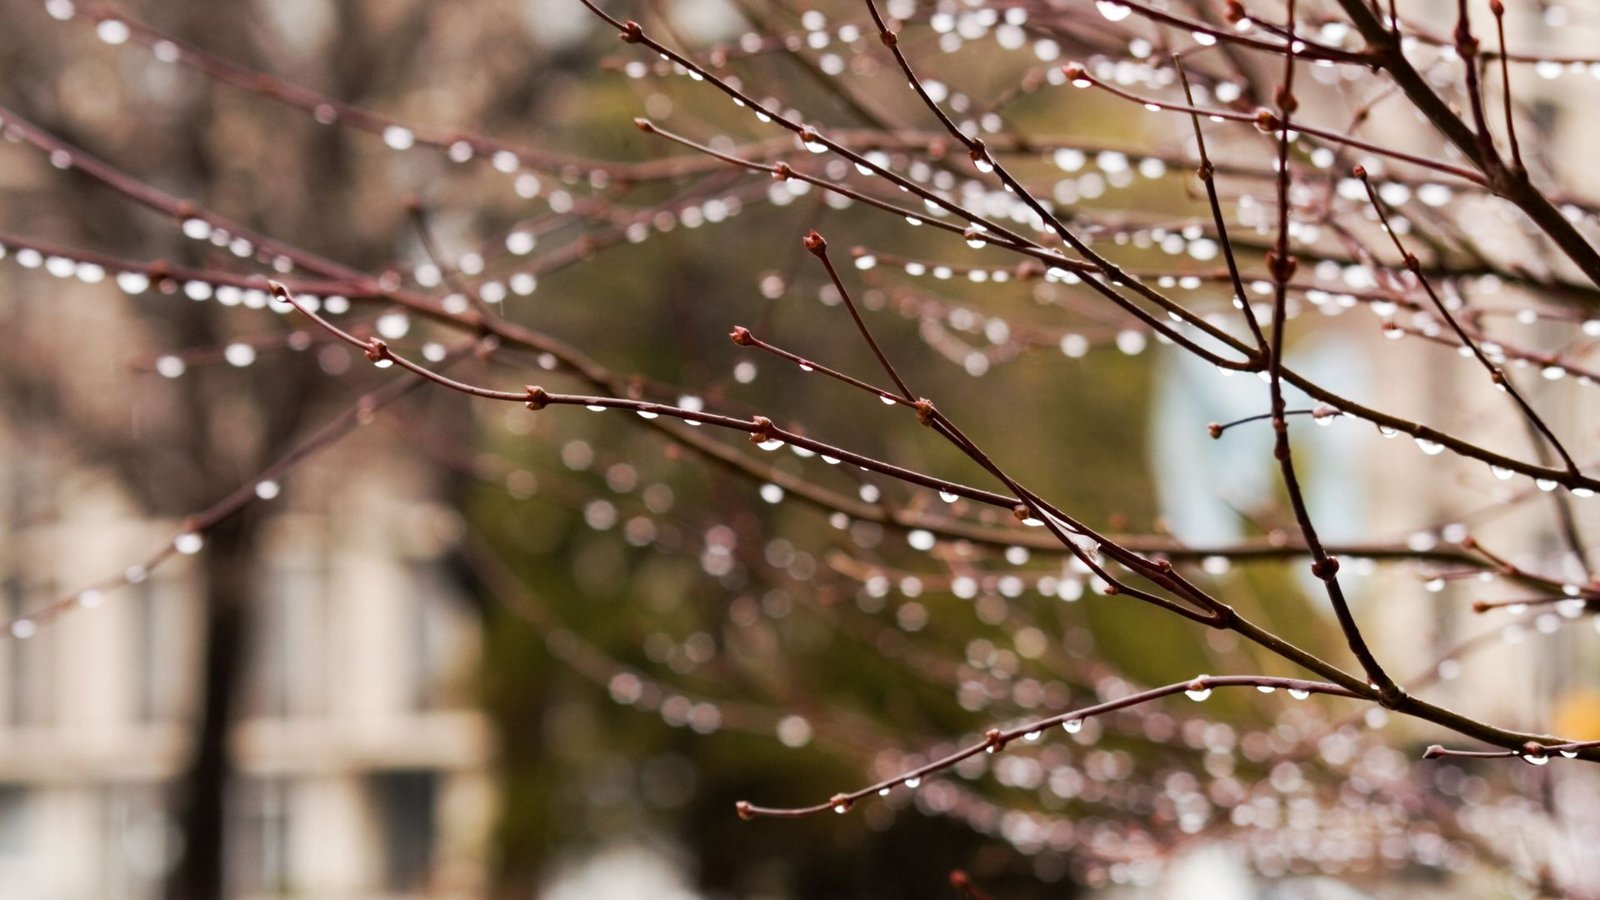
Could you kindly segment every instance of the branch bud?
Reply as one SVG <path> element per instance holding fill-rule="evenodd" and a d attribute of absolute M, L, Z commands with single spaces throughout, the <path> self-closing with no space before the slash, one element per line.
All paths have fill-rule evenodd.
<path fill-rule="evenodd" d="M 1207 425 L 1207 430 L 1211 438 L 1219 440 L 1222 435 L 1225 427 L 1220 423 L 1216 422 L 1212 422 Z"/>
<path fill-rule="evenodd" d="M 893 48 L 898 44 L 898 35 L 893 31 L 885 29 L 879 35 L 881 41 L 886 47 Z"/>
<path fill-rule="evenodd" d="M 540 386 L 532 385 L 525 385 L 526 394 L 525 405 L 529 410 L 536 411 L 545 408 L 549 402 L 548 392 Z"/>
<path fill-rule="evenodd" d="M 1266 262 L 1275 279 L 1281 284 L 1289 282 L 1292 278 L 1297 268 L 1297 259 L 1292 255 L 1286 254 L 1281 256 L 1275 251 L 1271 251 L 1266 254 Z"/>
<path fill-rule="evenodd" d="M 827 246 L 827 242 L 820 233 L 813 229 L 803 237 L 803 243 L 806 249 L 814 255 L 820 257 L 825 254 Z"/>
<path fill-rule="evenodd" d="M 368 360 L 376 363 L 390 358 L 390 352 L 386 342 L 378 338 L 370 338 L 367 344 L 364 354 Z"/>
<path fill-rule="evenodd" d="M 657 130 L 651 121 L 642 117 L 637 117 L 633 119 L 633 123 L 637 129 L 647 134 L 654 134 Z"/>
<path fill-rule="evenodd" d="M 1325 582 L 1332 581 L 1339 570 L 1340 565 L 1337 559 L 1333 557 L 1326 557 L 1312 563 L 1310 568 L 1314 576 Z"/>
<path fill-rule="evenodd" d="M 756 340 L 748 329 L 742 326 L 735 326 L 730 333 L 730 338 L 734 344 L 741 346 L 753 346 Z"/>
<path fill-rule="evenodd" d="M 735 805 L 736 814 L 742 819 L 748 821 L 756 818 L 751 805 L 748 801 L 740 800 Z"/>
<path fill-rule="evenodd" d="M 761 444 L 772 438 L 773 424 L 769 418 L 762 416 L 754 416 L 752 421 L 756 424 L 750 435 L 749 440 L 753 443 Z"/>
<path fill-rule="evenodd" d="M 932 401 L 926 398 L 919 398 L 913 405 L 917 415 L 918 421 L 925 426 L 931 425 L 935 411 Z"/>
<path fill-rule="evenodd" d="M 641 41 L 643 37 L 642 28 L 636 21 L 628 20 L 623 24 L 623 28 L 619 35 L 619 39 L 626 43 L 637 43 Z"/>

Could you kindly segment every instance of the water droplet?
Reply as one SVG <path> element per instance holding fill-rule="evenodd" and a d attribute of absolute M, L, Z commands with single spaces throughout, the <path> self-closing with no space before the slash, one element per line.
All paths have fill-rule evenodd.
<path fill-rule="evenodd" d="M 1186 696 L 1197 702 L 1206 700 L 1212 694 L 1212 688 L 1207 685 L 1204 680 L 1204 675 L 1200 678 L 1195 680 L 1185 692 Z"/>
<path fill-rule="evenodd" d="M 1147 344 L 1146 336 L 1142 332 L 1130 329 L 1121 331 L 1117 334 L 1115 341 L 1117 348 L 1126 355 L 1136 355 L 1143 351 Z"/>
<path fill-rule="evenodd" d="M 29 638 L 38 632 L 36 623 L 28 619 L 20 619 L 13 622 L 10 627 L 10 631 L 14 638 L 24 640 Z"/>
<path fill-rule="evenodd" d="M 904 783 L 905 787 L 912 789 L 917 788 L 921 783 L 921 777 L 912 777 L 906 779 Z"/>
<path fill-rule="evenodd" d="M 1077 734 L 1082 730 L 1083 724 L 1082 720 L 1074 718 L 1075 719 L 1068 719 L 1062 722 L 1062 728 L 1069 734 Z"/>
<path fill-rule="evenodd" d="M 281 487 L 278 482 L 271 480 L 262 480 L 255 485 L 254 492 L 257 497 L 262 500 L 271 500 L 276 498 L 281 493 Z"/>
<path fill-rule="evenodd" d="M 1311 691 L 1301 688 L 1292 688 L 1288 690 L 1289 696 L 1297 700 L 1302 700 L 1307 699 L 1310 695 Z"/>
<path fill-rule="evenodd" d="M 1545 492 L 1553 491 L 1557 486 L 1557 482 L 1549 479 L 1536 479 L 1535 484 L 1540 491 Z"/>
<path fill-rule="evenodd" d="M 1130 7 L 1112 0 L 1097 0 L 1096 7 L 1100 14 L 1108 21 L 1116 22 L 1126 19 L 1132 12 Z"/>
<path fill-rule="evenodd" d="M 1415 439 L 1418 447 L 1424 454 L 1432 456 L 1441 453 L 1444 449 L 1443 445 L 1439 443 L 1419 437 Z"/>
<path fill-rule="evenodd" d="M 130 30 L 128 25 L 120 20 L 107 18 L 101 21 L 96 27 L 96 33 L 100 40 L 109 45 L 119 45 L 125 43 L 130 38 Z"/>
<path fill-rule="evenodd" d="M 139 295 L 149 288 L 149 277 L 139 272 L 122 272 L 117 274 L 115 280 L 118 287 L 129 295 Z"/>
<path fill-rule="evenodd" d="M 780 502 L 784 496 L 784 492 L 782 488 L 775 484 L 768 483 L 763 485 L 760 489 L 760 495 L 763 500 L 770 504 L 775 504 Z"/>
<path fill-rule="evenodd" d="M 1491 465 L 1491 472 L 1496 479 L 1501 480 L 1507 480 L 1513 477 L 1514 472 L 1507 468 Z"/>
<path fill-rule="evenodd" d="M 192 555 L 198 553 L 203 547 L 204 540 L 200 534 L 193 532 L 184 532 L 176 537 L 173 542 L 174 549 L 179 553 L 185 555 Z"/>
<path fill-rule="evenodd" d="M 1549 761 L 1550 757 L 1542 751 L 1535 753 L 1525 753 L 1520 756 L 1524 761 L 1535 766 L 1545 766 Z"/>
<path fill-rule="evenodd" d="M 158 374 L 167 378 L 178 378 L 186 372 L 186 364 L 180 357 L 169 355 L 163 355 L 157 359 L 155 367 Z"/>
<path fill-rule="evenodd" d="M 242 343 L 228 344 L 224 351 L 224 358 L 231 365 L 237 367 L 247 367 L 256 360 L 256 350 L 252 346 Z"/>
<path fill-rule="evenodd" d="M 389 125 L 382 131 L 383 142 L 392 149 L 400 151 L 409 149 L 415 144 L 415 135 L 408 129 L 398 125 Z"/>
<path fill-rule="evenodd" d="M 1266 694 L 1271 694 L 1276 692 L 1277 688 L 1272 685 L 1262 684 L 1264 685 L 1258 685 L 1256 689 L 1261 693 Z"/>
<path fill-rule="evenodd" d="M 1041 736 L 1041 732 L 1037 730 L 1031 731 L 1024 734 L 1024 740 L 1030 742 L 1034 742 L 1039 740 Z"/>

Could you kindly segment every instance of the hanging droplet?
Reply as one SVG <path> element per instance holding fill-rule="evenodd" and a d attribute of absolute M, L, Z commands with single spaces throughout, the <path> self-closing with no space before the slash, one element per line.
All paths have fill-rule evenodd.
<path fill-rule="evenodd" d="M 192 555 L 197 553 L 203 548 L 204 540 L 200 534 L 193 532 L 184 532 L 176 537 L 173 542 L 173 548 L 179 553 L 185 555 Z"/>
<path fill-rule="evenodd" d="M 1294 699 L 1299 700 L 1307 699 L 1310 695 L 1311 691 L 1301 688 L 1292 688 L 1288 690 L 1289 696 Z"/>
<path fill-rule="evenodd" d="M 119 45 L 125 43 L 130 38 L 130 30 L 128 25 L 120 20 L 108 18 L 101 21 L 96 27 L 96 33 L 100 40 L 109 45 Z"/>
<path fill-rule="evenodd" d="M 1069 734 L 1077 734 L 1082 730 L 1083 724 L 1082 720 L 1074 718 L 1066 720 L 1062 722 L 1062 728 Z"/>
<path fill-rule="evenodd" d="M 1097 0 L 1096 7 L 1099 12 L 1107 21 L 1116 22 L 1126 19 L 1132 12 L 1131 8 L 1121 3 L 1110 0 Z"/>
<path fill-rule="evenodd" d="M 1190 699 L 1197 702 L 1206 700 L 1212 694 L 1212 689 L 1204 680 L 1204 675 L 1200 678 L 1195 680 L 1185 692 L 1186 696 Z"/>
<path fill-rule="evenodd" d="M 280 494 L 281 488 L 278 482 L 271 480 L 262 480 L 255 485 L 254 492 L 257 497 L 262 500 L 271 500 L 275 498 Z"/>
<path fill-rule="evenodd" d="M 415 144 L 415 135 L 407 128 L 397 125 L 389 125 L 382 131 L 383 142 L 392 149 L 399 151 L 410 149 Z"/>

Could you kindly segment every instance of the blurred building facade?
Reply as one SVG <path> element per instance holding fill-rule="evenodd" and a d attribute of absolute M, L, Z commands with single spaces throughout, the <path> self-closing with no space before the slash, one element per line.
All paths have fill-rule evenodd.
<path fill-rule="evenodd" d="M 455 519 L 414 491 L 427 481 L 364 431 L 285 482 L 282 512 L 268 525 L 267 570 L 257 573 L 247 695 L 231 744 L 239 773 L 230 789 L 227 862 L 231 897 L 479 897 L 486 878 L 485 843 L 492 816 L 487 728 L 469 693 L 479 624 L 444 575 L 440 560 Z M 195 712 L 199 597 L 183 557 L 120 591 L 108 592 L 90 609 L 75 610 L 28 640 L 0 641 L 0 897 L 48 900 L 155 898 L 175 851 L 169 789 L 189 754 Z M 139 521 L 94 474 L 52 467 L 48 454 L 17 452 L 14 439 L 6 462 L 4 600 L 8 620 L 124 567 L 177 532 L 174 523 Z"/>

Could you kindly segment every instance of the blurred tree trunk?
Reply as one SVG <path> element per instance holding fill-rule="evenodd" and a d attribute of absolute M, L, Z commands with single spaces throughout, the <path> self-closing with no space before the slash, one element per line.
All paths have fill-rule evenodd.
<path fill-rule="evenodd" d="M 259 517 L 248 515 L 232 517 L 208 532 L 206 550 L 202 561 L 203 639 L 200 689 L 202 696 L 194 726 L 194 748 L 188 766 L 175 786 L 175 817 L 183 841 L 165 893 L 169 900 L 204 900 L 223 896 L 227 837 L 225 813 L 233 767 L 227 741 L 237 715 L 247 663 L 252 616 L 250 605 L 252 572 L 255 567 L 261 524 Z"/>

